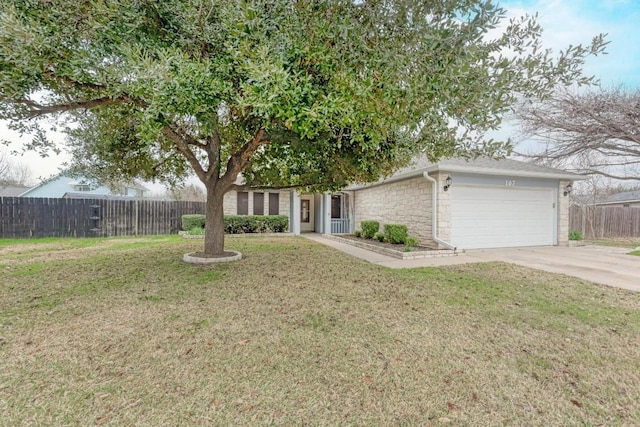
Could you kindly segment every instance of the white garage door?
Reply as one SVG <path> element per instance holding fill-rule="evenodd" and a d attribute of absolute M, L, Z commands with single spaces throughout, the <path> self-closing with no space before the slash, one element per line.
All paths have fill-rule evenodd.
<path fill-rule="evenodd" d="M 509 187 L 482 187 L 458 185 L 451 187 L 451 243 L 455 246 L 463 249 L 554 245 L 554 228 L 556 213 L 553 189 L 541 189 Z"/>

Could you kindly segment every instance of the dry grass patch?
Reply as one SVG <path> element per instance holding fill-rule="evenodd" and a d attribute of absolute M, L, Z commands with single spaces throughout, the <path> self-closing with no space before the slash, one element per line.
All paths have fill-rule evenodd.
<path fill-rule="evenodd" d="M 46 248 L 50 256 L 30 252 L 38 261 L 28 262 L 16 248 L 0 254 L 0 264 L 4 265 L 0 295 L 0 425 L 306 425 L 625 425 L 640 425 L 640 297 L 630 292 L 593 285 L 583 281 L 503 264 L 477 264 L 450 268 L 393 271 L 373 266 L 300 238 L 228 239 L 229 247 L 246 255 L 241 262 L 211 266 L 188 265 L 180 261 L 182 253 L 196 251 L 202 243 L 169 238 L 142 242 L 135 239 L 85 240 L 79 248 Z"/>

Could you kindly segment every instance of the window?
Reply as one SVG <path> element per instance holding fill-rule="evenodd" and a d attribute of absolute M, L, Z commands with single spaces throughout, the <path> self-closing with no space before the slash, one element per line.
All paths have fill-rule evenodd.
<path fill-rule="evenodd" d="M 624 202 L 623 207 L 630 207 L 630 204 L 629 203 L 625 203 Z"/>
<path fill-rule="evenodd" d="M 310 223 L 310 200 L 308 199 L 301 199 L 301 222 L 304 223 Z"/>
<path fill-rule="evenodd" d="M 94 190 L 98 187 L 97 186 L 90 182 L 86 180 L 82 180 L 80 181 L 74 182 L 70 183 L 70 184 L 76 192 L 86 192 Z"/>
<path fill-rule="evenodd" d="M 237 214 L 240 215 L 248 215 L 248 192 L 238 192 L 237 195 Z"/>
<path fill-rule="evenodd" d="M 254 192 L 253 195 L 253 214 L 256 215 L 264 215 L 264 193 L 260 193 Z"/>
<path fill-rule="evenodd" d="M 74 185 L 74 190 L 78 192 L 86 192 L 91 191 L 91 186 L 88 184 L 78 184 Z"/>
<path fill-rule="evenodd" d="M 279 215 L 279 193 L 269 193 L 269 215 Z"/>

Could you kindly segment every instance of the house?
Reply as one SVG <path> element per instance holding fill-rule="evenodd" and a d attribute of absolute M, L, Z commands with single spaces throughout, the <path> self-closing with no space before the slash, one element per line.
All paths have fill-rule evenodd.
<path fill-rule="evenodd" d="M 5 184 L 0 183 L 0 197 L 18 197 L 22 193 L 31 188 L 23 185 L 19 185 Z"/>
<path fill-rule="evenodd" d="M 87 195 L 96 196 L 120 195 L 130 198 L 143 198 L 150 190 L 135 182 L 122 185 L 120 191 L 113 192 L 109 188 L 89 179 L 81 177 L 73 177 L 62 174 L 58 174 L 44 181 L 38 185 L 19 194 L 20 197 L 73 198 L 80 196 L 85 199 Z"/>
<path fill-rule="evenodd" d="M 410 166 L 379 182 L 353 186 L 332 194 L 311 194 L 292 191 L 272 193 L 254 192 L 230 192 L 225 197 L 225 214 L 287 214 L 290 219 L 290 228 L 293 233 L 314 232 L 331 234 L 350 233 L 359 228 L 361 220 L 376 220 L 383 224 L 393 223 L 407 225 L 409 234 L 418 238 L 422 244 L 435 247 L 464 249 L 553 245 L 566 245 L 568 241 L 568 212 L 571 183 L 583 176 L 556 169 L 509 159 L 497 160 L 482 158 L 474 160 L 445 159 L 434 165 L 421 158 Z"/>
<path fill-rule="evenodd" d="M 630 191 L 622 192 L 615 194 L 609 197 L 603 202 L 596 203 L 598 206 L 621 207 L 640 207 L 640 190 Z"/>

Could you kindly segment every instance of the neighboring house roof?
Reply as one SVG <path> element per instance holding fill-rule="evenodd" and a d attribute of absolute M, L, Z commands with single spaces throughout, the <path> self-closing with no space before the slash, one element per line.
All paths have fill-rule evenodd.
<path fill-rule="evenodd" d="M 19 195 L 21 197 L 36 197 L 59 198 L 63 197 L 67 194 L 83 194 L 89 198 L 93 196 L 104 195 L 114 195 L 112 191 L 105 186 L 101 185 L 93 180 L 82 177 L 73 177 L 67 176 L 62 173 L 54 176 L 29 189 L 25 188 Z M 121 185 L 124 193 L 122 197 L 130 199 L 139 195 L 143 195 L 151 190 L 139 183 L 135 181 Z"/>
<path fill-rule="evenodd" d="M 628 203 L 640 202 L 640 190 L 635 190 L 633 191 L 629 191 L 617 193 L 609 197 L 603 202 L 596 203 L 599 205 L 611 204 Z"/>
<path fill-rule="evenodd" d="M 422 157 L 415 160 L 407 167 L 401 169 L 391 176 L 375 183 L 353 186 L 348 189 L 355 189 L 403 180 L 420 176 L 424 173 L 439 172 L 453 172 L 505 176 L 572 180 L 570 181 L 586 179 L 582 175 L 571 173 L 563 170 L 510 159 L 502 159 L 498 160 L 487 158 L 470 159 L 472 160 L 454 158 L 442 159 L 437 163 L 430 163 L 426 158 Z"/>
<path fill-rule="evenodd" d="M 0 184 L 0 197 L 18 197 L 22 193 L 29 189 L 29 187 L 21 185 L 6 185 Z"/>
<path fill-rule="evenodd" d="M 91 180 L 79 177 L 71 177 L 59 174 L 20 194 L 20 197 L 36 197 L 61 198 L 66 192 L 78 192 L 78 186 L 89 185 L 88 189 L 81 191 L 92 195 L 103 194 L 110 194 L 109 189 L 96 183 Z"/>

